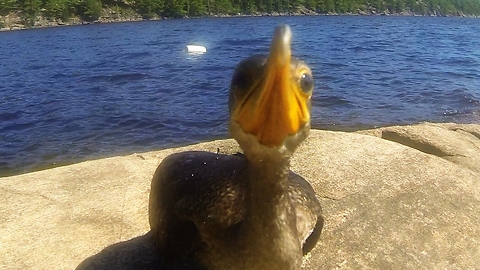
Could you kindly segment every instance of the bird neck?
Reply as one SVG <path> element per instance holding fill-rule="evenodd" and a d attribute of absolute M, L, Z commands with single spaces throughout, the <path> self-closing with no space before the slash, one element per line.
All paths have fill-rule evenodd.
<path fill-rule="evenodd" d="M 301 260 L 301 244 L 299 240 L 296 224 L 296 215 L 289 198 L 288 194 L 289 180 L 288 180 L 290 160 L 290 155 L 273 154 L 270 152 L 261 155 L 247 156 L 249 173 L 248 174 L 249 179 L 247 188 L 246 207 L 247 214 L 242 226 L 243 230 L 241 234 L 249 241 L 248 246 L 256 248 L 251 252 L 260 253 L 265 253 L 264 256 L 271 259 L 276 263 L 268 265 L 265 269 L 273 267 L 277 269 L 296 269 Z"/>
<path fill-rule="evenodd" d="M 252 219 L 251 226 L 259 226 L 255 229 L 263 229 L 272 231 L 276 229 L 278 224 L 290 224 L 294 221 L 290 217 L 295 215 L 292 211 L 288 193 L 288 179 L 290 160 L 288 156 L 280 158 L 277 156 L 262 156 L 248 159 L 249 180 L 247 184 L 247 210 L 249 213 L 247 216 Z"/>
<path fill-rule="evenodd" d="M 249 185 L 251 189 L 250 191 L 252 195 L 256 194 L 260 195 L 260 199 L 263 200 L 270 196 L 272 200 L 281 198 L 288 190 L 288 178 L 290 163 L 290 156 L 272 150 L 267 152 L 258 153 L 251 155 L 247 154 L 247 158 L 250 178 Z M 262 191 L 268 193 L 268 197 L 264 192 L 262 195 Z"/>

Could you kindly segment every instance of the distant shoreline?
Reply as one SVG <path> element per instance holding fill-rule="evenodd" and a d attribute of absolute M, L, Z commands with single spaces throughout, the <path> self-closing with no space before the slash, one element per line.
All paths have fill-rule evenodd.
<path fill-rule="evenodd" d="M 110 10 L 105 10 L 99 19 L 92 22 L 82 21 L 80 18 L 76 17 L 71 18 L 67 23 L 60 20 L 49 20 L 43 16 L 38 16 L 33 27 L 27 27 L 23 22 L 19 13 L 13 13 L 3 16 L 0 15 L 0 32 L 19 30 L 36 29 L 56 27 L 84 25 L 99 24 L 112 23 L 133 22 L 150 21 L 169 20 L 174 18 L 166 18 L 154 17 L 150 19 L 144 19 L 138 14 L 133 12 L 130 16 L 122 16 L 116 14 Z M 299 11 L 292 13 L 266 13 L 244 14 L 238 14 L 232 15 L 222 14 L 208 15 L 197 17 L 190 17 L 178 18 L 181 19 L 218 18 L 254 17 L 266 17 L 289 16 L 391 16 L 396 17 L 400 16 L 405 17 L 448 17 L 479 18 L 478 16 L 464 15 L 450 15 L 434 14 L 426 15 L 416 14 L 412 12 L 390 13 L 386 12 L 378 13 L 369 13 L 365 12 L 351 13 L 319 13 L 306 9 L 300 9 Z"/>

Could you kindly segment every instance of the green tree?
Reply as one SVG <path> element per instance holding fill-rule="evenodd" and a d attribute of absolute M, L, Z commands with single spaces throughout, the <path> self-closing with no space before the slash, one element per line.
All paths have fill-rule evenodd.
<path fill-rule="evenodd" d="M 207 10 L 206 5 L 203 0 L 189 0 L 191 1 L 187 1 L 187 7 L 186 11 L 188 16 L 201 16 L 205 14 L 206 14 Z"/>
<path fill-rule="evenodd" d="M 184 0 L 167 0 L 165 3 L 164 7 L 163 16 L 170 18 L 181 18 L 185 17 L 186 13 L 185 8 L 184 10 L 185 4 Z"/>
<path fill-rule="evenodd" d="M 339 13 L 343 13 L 347 12 L 346 6 L 344 2 L 344 0 L 335 0 L 337 1 L 333 1 L 335 2 L 335 6 L 334 10 Z"/>
<path fill-rule="evenodd" d="M 456 10 L 452 3 L 446 0 L 439 0 L 439 10 L 442 15 L 456 14 Z"/>
<path fill-rule="evenodd" d="M 256 10 L 260 12 L 265 12 L 270 13 L 274 10 L 273 6 L 274 2 L 273 0 L 256 0 L 255 3 Z"/>
<path fill-rule="evenodd" d="M 316 6 L 316 11 L 322 13 L 331 13 L 335 12 L 335 4 L 334 0 L 318 0 Z"/>
<path fill-rule="evenodd" d="M 26 26 L 30 27 L 34 26 L 35 20 L 40 10 L 42 4 L 40 0 L 19 0 L 19 5 L 23 14 L 24 21 Z"/>
<path fill-rule="evenodd" d="M 297 11 L 298 8 L 303 5 L 303 0 L 289 0 L 288 6 L 288 10 L 289 12 L 293 12 Z"/>
<path fill-rule="evenodd" d="M 75 4 L 74 2 L 67 0 L 46 0 L 45 4 L 44 5 L 45 10 L 45 14 L 48 18 L 53 19 L 61 19 L 65 21 L 67 21 L 71 16 L 72 10 Z"/>
<path fill-rule="evenodd" d="M 0 0 L 0 15 L 2 14 L 4 15 L 13 10 L 19 9 L 18 8 L 18 4 L 16 0 Z"/>
<path fill-rule="evenodd" d="M 210 5 L 210 12 L 214 14 L 227 14 L 232 13 L 233 8 L 232 3 L 232 1 L 228 0 L 211 0 L 209 1 Z"/>
<path fill-rule="evenodd" d="M 395 12 L 395 0 L 385 0 L 384 2 L 383 0 L 384 8 L 382 11 Z M 379 6 L 383 5 L 382 4 L 381 1 L 382 0 L 378 1 Z"/>
<path fill-rule="evenodd" d="M 205 14 L 234 14 L 238 13 L 249 14 L 256 12 L 278 12 L 283 13 L 295 11 L 302 6 L 321 13 L 329 13 L 333 12 L 342 13 L 355 13 L 359 10 L 375 9 L 378 14 L 387 10 L 393 13 L 397 13 L 409 10 L 416 14 L 425 15 L 431 14 L 444 15 L 480 15 L 480 0 L 103 0 L 104 7 L 114 7 L 124 10 L 135 10 L 145 18 L 152 18 L 155 14 L 172 18 L 179 18 L 187 16 L 201 16 Z M 27 26 L 33 26 L 38 15 L 42 15 L 52 19 L 68 20 L 71 15 L 79 15 L 83 20 L 90 21 L 98 20 L 102 13 L 102 0 L 0 0 L 0 15 L 5 15 L 12 11 L 19 11 Z"/>
<path fill-rule="evenodd" d="M 316 10 L 317 2 L 316 0 L 305 0 L 304 3 L 305 8 L 309 9 L 310 10 Z"/>
<path fill-rule="evenodd" d="M 372 5 L 376 10 L 377 13 L 381 13 L 385 11 L 386 11 L 387 7 L 386 8 L 386 3 L 382 0 L 375 0 Z"/>
<path fill-rule="evenodd" d="M 78 4 L 77 5 L 77 10 L 78 14 L 82 20 L 91 22 L 92 21 L 98 20 L 102 13 L 102 4 L 100 0 L 79 0 Z"/>
<path fill-rule="evenodd" d="M 406 5 L 405 0 L 396 0 L 395 3 L 394 7 L 394 11 L 399 13 L 403 11 L 405 11 L 406 7 Z"/>
<path fill-rule="evenodd" d="M 453 0 L 452 3 L 455 8 L 459 11 L 463 12 L 464 14 L 471 15 L 480 15 L 480 2 L 477 0 Z"/>
<path fill-rule="evenodd" d="M 148 19 L 152 18 L 155 14 L 161 15 L 163 11 L 164 4 L 163 0 L 136 0 L 134 4 L 135 9 L 144 19 Z"/>
<path fill-rule="evenodd" d="M 424 15 L 426 14 L 427 10 L 425 3 L 421 2 L 417 2 L 414 7 L 413 10 L 415 14 Z"/>
<path fill-rule="evenodd" d="M 273 3 L 273 9 L 274 11 L 283 13 L 284 12 L 288 12 L 290 9 L 290 1 L 288 0 L 274 0 Z"/>
<path fill-rule="evenodd" d="M 240 11 L 245 14 L 252 14 L 255 10 L 255 5 L 254 0 L 241 0 L 239 1 L 240 7 Z"/>
<path fill-rule="evenodd" d="M 436 14 L 439 9 L 439 7 L 438 0 L 430 0 L 426 1 L 428 11 L 432 14 Z"/>

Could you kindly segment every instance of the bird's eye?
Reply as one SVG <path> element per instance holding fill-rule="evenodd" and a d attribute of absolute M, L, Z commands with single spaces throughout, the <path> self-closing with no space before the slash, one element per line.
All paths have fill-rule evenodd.
<path fill-rule="evenodd" d="M 314 84 L 312 75 L 308 73 L 303 73 L 301 76 L 300 81 L 300 85 L 302 90 L 307 93 L 311 92 L 313 89 Z"/>

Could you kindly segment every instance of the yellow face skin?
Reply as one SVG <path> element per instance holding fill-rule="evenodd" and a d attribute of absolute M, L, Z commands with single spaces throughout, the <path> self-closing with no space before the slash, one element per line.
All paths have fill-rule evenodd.
<path fill-rule="evenodd" d="M 232 112 L 232 119 L 238 123 L 244 132 L 255 136 L 260 144 L 270 147 L 275 147 L 281 145 L 287 136 L 295 134 L 310 121 L 310 100 L 313 88 L 313 82 L 310 68 L 302 62 L 291 57 L 291 32 L 289 26 L 278 26 L 275 31 L 268 58 L 263 70 L 258 74 L 249 70 L 248 75 L 255 78 L 248 84 L 247 89 L 242 89 L 242 93 L 235 96 L 236 104 Z"/>

